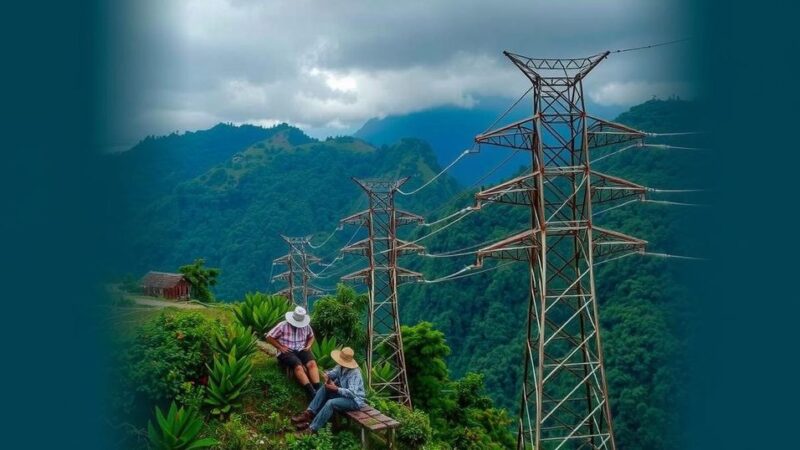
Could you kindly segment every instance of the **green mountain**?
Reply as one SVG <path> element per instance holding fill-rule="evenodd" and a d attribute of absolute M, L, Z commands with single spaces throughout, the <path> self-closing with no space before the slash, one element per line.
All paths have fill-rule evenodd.
<path fill-rule="evenodd" d="M 317 256 L 331 262 L 342 245 L 364 232 L 345 228 L 327 239 L 341 218 L 365 207 L 365 197 L 350 177 L 413 177 L 404 190 L 408 192 L 440 171 L 433 149 L 423 141 L 408 138 L 379 148 L 349 136 L 318 141 L 287 125 L 267 129 L 221 125 L 202 132 L 149 139 L 126 154 L 110 156 L 123 171 L 129 197 L 119 228 L 126 240 L 116 272 L 141 274 L 147 270 L 173 270 L 197 257 L 205 257 L 209 266 L 223 269 L 215 294 L 223 300 L 239 300 L 246 291 L 269 290 L 270 262 L 287 251 L 279 235 L 314 235 Z M 702 301 L 682 287 L 682 279 L 702 273 L 702 263 L 654 257 L 634 256 L 597 267 L 596 277 L 609 385 L 619 447 L 629 449 L 665 449 L 681 447 L 680 408 L 685 399 L 686 341 L 692 330 L 692 304 Z M 399 287 L 401 318 L 407 324 L 428 320 L 446 335 L 453 352 L 447 361 L 454 378 L 473 370 L 485 374 L 487 388 L 497 404 L 517 415 L 528 283 L 523 264 L 512 264 L 490 272 L 434 284 L 409 284 Z M 687 255 L 703 255 L 704 242 L 696 231 L 704 209 L 654 203 L 637 203 L 603 213 L 596 218 L 597 225 L 647 239 L 651 251 Z M 712 167 L 702 152 L 633 148 L 597 162 L 594 169 L 652 187 L 670 189 L 705 187 L 701 168 Z M 502 238 L 526 227 L 525 209 L 493 205 L 420 242 L 433 254 L 451 251 Z M 693 103 L 672 100 L 646 102 L 617 117 L 617 121 L 651 132 L 695 130 L 697 117 Z M 471 204 L 471 195 L 446 174 L 416 195 L 398 197 L 398 206 L 435 221 Z M 475 261 L 473 256 L 448 258 L 403 257 L 400 264 L 423 273 L 428 280 L 450 274 Z M 319 286 L 332 289 L 339 276 L 363 266 L 363 260 L 350 256 L 329 268 L 317 267 Z M 660 200 L 707 203 L 701 194 L 657 194 Z M 417 239 L 437 228 L 411 227 L 402 231 L 400 238 Z M 694 147 L 696 137 L 673 137 L 655 141 Z M 597 157 L 614 152 L 613 148 L 598 152 Z"/>
<path fill-rule="evenodd" d="M 599 266 L 596 275 L 608 379 L 618 446 L 630 449 L 664 449 L 681 447 L 680 411 L 685 395 L 687 338 L 691 330 L 691 305 L 702 300 L 682 288 L 682 281 L 694 271 L 702 272 L 702 263 L 646 256 L 633 256 Z M 496 401 L 515 415 L 518 411 L 528 287 L 527 265 L 518 263 L 452 282 L 401 287 L 402 322 L 431 321 L 448 336 L 452 351 L 448 366 L 456 377 L 470 371 L 485 373 L 487 387 Z M 649 240 L 649 251 L 681 255 L 704 255 L 704 243 L 697 228 L 704 209 L 675 205 L 636 203 L 599 214 L 594 221 L 599 226 Z M 604 173 L 620 176 L 649 187 L 665 189 L 697 188 L 706 186 L 700 169 L 711 166 L 703 153 L 689 151 L 635 148 L 598 161 L 593 168 Z M 430 253 L 439 254 L 502 238 L 525 229 L 529 222 L 526 209 L 493 204 L 479 213 L 468 216 L 426 243 Z M 693 103 L 677 101 L 649 101 L 619 116 L 616 121 L 651 132 L 696 130 L 697 116 Z M 451 258 L 429 258 L 411 265 L 431 279 L 453 273 L 474 261 L 473 255 Z M 659 200 L 706 203 L 701 193 L 658 195 Z M 685 138 L 659 138 L 655 142 L 677 145 L 697 145 Z M 442 216 L 469 205 L 470 197 L 464 197 Z M 593 159 L 609 154 L 621 147 L 599 150 Z"/>
<path fill-rule="evenodd" d="M 229 147 L 216 152 L 202 151 L 196 157 L 204 162 L 195 164 L 195 169 L 172 172 L 172 190 L 165 181 L 158 187 L 169 191 L 148 202 L 144 196 L 131 195 L 133 207 L 128 208 L 122 228 L 128 247 L 118 250 L 125 256 L 118 271 L 137 275 L 149 270 L 172 270 L 198 257 L 204 257 L 209 265 L 223 269 L 216 292 L 218 298 L 230 300 L 241 299 L 246 291 L 267 290 L 271 261 L 287 251 L 280 235 L 297 236 L 316 235 L 311 243 L 322 244 L 335 229 L 340 218 L 366 206 L 366 196 L 350 178 L 413 176 L 407 185 L 411 189 L 440 171 L 429 145 L 418 140 L 406 139 L 394 145 L 377 148 L 351 137 L 332 138 L 322 142 L 309 138 L 296 128 L 282 125 L 258 132 L 268 138 L 240 148 Z M 428 195 L 410 199 L 403 206 L 413 211 L 433 209 L 439 198 L 447 198 L 455 192 L 457 184 L 444 176 L 426 189 Z M 353 235 L 353 230 L 341 230 L 319 249 L 318 256 L 330 262 L 338 253 L 338 248 Z M 207 140 L 217 142 L 216 132 L 227 134 L 239 132 L 246 136 L 237 136 L 238 143 L 253 135 L 252 127 L 219 126 L 205 132 Z M 130 190 L 137 192 L 139 186 L 154 192 L 149 179 L 130 177 Z M 330 278 L 317 283 L 326 288 L 335 287 L 336 278 Z M 173 136 L 151 145 L 159 147 L 180 139 Z M 144 169 L 136 166 L 130 173 L 142 173 Z M 144 167 L 155 167 L 150 161 Z M 193 159 L 190 152 L 184 158 Z"/>

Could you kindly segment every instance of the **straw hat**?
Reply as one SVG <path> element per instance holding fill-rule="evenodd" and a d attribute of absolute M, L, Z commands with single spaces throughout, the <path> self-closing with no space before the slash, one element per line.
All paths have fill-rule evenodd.
<path fill-rule="evenodd" d="M 309 325 L 311 319 L 304 308 L 298 305 L 294 310 L 286 313 L 285 316 L 286 321 L 295 327 L 302 328 Z"/>
<path fill-rule="evenodd" d="M 352 369 L 358 368 L 358 362 L 354 358 L 354 352 L 352 348 L 348 347 L 345 347 L 341 350 L 333 350 L 330 355 L 335 362 L 344 367 Z"/>

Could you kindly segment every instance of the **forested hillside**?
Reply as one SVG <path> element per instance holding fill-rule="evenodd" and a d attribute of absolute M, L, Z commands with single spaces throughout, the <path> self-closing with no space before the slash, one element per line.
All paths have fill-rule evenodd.
<path fill-rule="evenodd" d="M 682 281 L 690 271 L 701 271 L 701 262 L 658 258 L 650 256 L 632 256 L 597 267 L 596 277 L 608 378 L 618 446 L 628 449 L 663 449 L 681 447 L 680 405 L 684 399 L 685 353 L 687 337 L 690 332 L 692 304 L 702 300 L 682 288 Z M 515 415 L 518 410 L 528 290 L 527 273 L 523 264 L 512 264 L 487 273 L 444 283 L 401 287 L 403 322 L 414 323 L 422 319 L 431 321 L 448 336 L 452 351 L 448 365 L 457 377 L 470 370 L 485 373 L 487 387 L 496 401 Z M 698 239 L 697 225 L 704 212 L 702 208 L 672 205 L 635 203 L 598 215 L 595 220 L 598 226 L 623 232 L 649 241 L 649 251 L 686 255 L 703 254 L 703 242 Z M 592 169 L 626 178 L 646 186 L 666 189 L 705 187 L 700 168 L 708 167 L 701 152 L 635 148 L 599 161 Z M 527 210 L 494 204 L 480 213 L 471 215 L 427 242 L 431 253 L 441 253 L 504 237 L 525 229 L 528 222 Z M 650 132 L 684 131 L 696 128 L 693 103 L 677 101 L 650 101 L 622 114 L 616 121 Z M 451 273 L 474 262 L 474 255 L 454 258 L 437 258 L 411 265 L 431 279 Z M 701 193 L 660 195 L 659 199 L 705 203 Z M 688 138 L 660 138 L 656 142 L 686 145 Z M 470 204 L 467 197 L 443 215 Z M 614 152 L 613 148 L 597 152 L 592 159 Z"/>
<path fill-rule="evenodd" d="M 269 137 L 238 149 L 227 148 L 227 157 L 215 165 L 210 161 L 222 159 L 217 152 L 211 159 L 207 150 L 197 155 L 188 150 L 182 154 L 182 159 L 200 158 L 208 168 L 193 176 L 187 176 L 190 170 L 160 171 L 153 176 L 145 176 L 145 168 L 157 166 L 145 157 L 121 156 L 135 162 L 129 172 L 138 176 L 129 178 L 128 191 L 153 190 L 151 183 L 159 183 L 164 190 L 169 184 L 158 177 L 172 177 L 173 188 L 149 201 L 141 196 L 131 194 L 133 206 L 127 209 L 125 221 L 120 227 L 126 235 L 127 248 L 117 250 L 125 256 L 117 271 L 138 276 L 149 270 L 175 271 L 178 267 L 200 257 L 205 258 L 208 265 L 222 268 L 215 294 L 222 300 L 239 300 L 248 291 L 267 290 L 271 261 L 287 251 L 280 235 L 297 236 L 314 235 L 313 243 L 322 243 L 337 226 L 339 219 L 366 206 L 366 197 L 350 177 L 411 176 L 407 186 L 412 188 L 440 171 L 430 147 L 422 141 L 409 139 L 378 149 L 352 137 L 333 138 L 322 142 L 309 138 L 296 128 L 281 125 L 258 132 Z M 407 201 L 407 207 L 428 210 L 442 198 L 448 198 L 455 192 L 456 183 L 444 177 L 426 189 L 426 194 Z M 339 247 L 352 236 L 353 230 L 342 230 L 332 237 L 317 254 L 328 261 L 335 256 Z M 241 132 L 245 137 L 237 136 L 239 143 L 252 134 L 251 127 L 218 126 L 208 132 L 220 131 L 226 134 Z M 171 136 L 149 143 L 148 147 L 165 148 L 170 141 L 179 141 L 180 137 Z M 336 279 L 325 279 L 317 283 L 325 287 L 335 288 Z M 157 158 L 175 163 L 174 158 Z"/>
<path fill-rule="evenodd" d="M 210 139 L 217 151 L 181 142 L 185 135 L 150 139 L 114 163 L 124 165 L 132 205 L 121 228 L 129 245 L 119 251 L 126 259 L 115 271 L 140 275 L 149 269 L 172 271 L 200 256 L 222 271 L 215 294 L 223 300 L 240 300 L 246 291 L 267 290 L 271 260 L 287 251 L 279 235 L 316 235 L 312 242 L 320 245 L 343 217 L 365 207 L 365 197 L 349 177 L 412 176 L 406 191 L 422 184 L 441 169 L 432 150 L 424 141 L 409 139 L 378 148 L 349 136 L 319 142 L 284 124 L 271 129 L 223 126 L 188 137 Z M 634 256 L 598 267 L 596 276 L 609 386 L 619 448 L 628 449 L 664 449 L 681 447 L 680 405 L 684 399 L 685 349 L 692 322 L 692 305 L 700 300 L 681 286 L 685 277 L 702 271 L 701 262 Z M 403 323 L 413 324 L 426 320 L 444 333 L 452 350 L 447 362 L 454 378 L 471 371 L 484 373 L 488 393 L 513 416 L 517 415 L 528 283 L 523 264 L 512 264 L 494 271 L 449 282 L 400 286 L 400 307 Z M 597 225 L 648 240 L 650 251 L 702 256 L 704 243 L 695 231 L 704 209 L 684 206 L 634 203 L 597 216 Z M 709 167 L 702 152 L 635 148 L 599 161 L 592 168 L 658 189 L 705 187 L 700 168 Z M 430 253 L 446 252 L 505 237 L 526 227 L 526 210 L 494 204 L 422 242 Z M 616 121 L 650 132 L 694 130 L 696 121 L 692 102 L 654 100 L 630 109 Z M 424 215 L 431 222 L 472 204 L 471 195 L 446 174 L 417 195 L 399 197 L 399 207 Z M 474 261 L 474 257 L 434 258 L 406 256 L 400 262 L 432 279 L 455 272 Z M 350 256 L 329 269 L 316 283 L 331 289 L 341 275 L 360 266 L 361 260 Z M 316 254 L 329 262 L 354 231 L 346 229 L 335 234 Z M 665 200 L 707 203 L 700 194 L 658 195 Z M 655 142 L 695 145 L 694 137 L 661 138 Z M 415 238 L 430 232 L 431 227 L 404 230 L 400 237 Z M 186 149 L 167 158 L 156 158 L 175 144 Z M 234 135 L 237 145 L 221 145 Z M 614 152 L 613 148 L 601 151 L 593 158 Z M 228 137 L 213 137 L 215 129 Z M 185 164 L 185 169 L 161 167 Z"/>

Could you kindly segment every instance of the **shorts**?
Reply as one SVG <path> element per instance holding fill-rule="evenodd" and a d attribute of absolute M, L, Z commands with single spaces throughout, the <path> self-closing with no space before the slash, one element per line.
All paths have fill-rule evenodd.
<path fill-rule="evenodd" d="M 277 356 L 278 362 L 285 367 L 293 368 L 299 365 L 303 365 L 304 366 L 310 362 L 315 360 L 314 356 L 310 351 L 306 350 L 302 350 L 298 351 L 294 350 L 286 353 L 282 353 Z"/>

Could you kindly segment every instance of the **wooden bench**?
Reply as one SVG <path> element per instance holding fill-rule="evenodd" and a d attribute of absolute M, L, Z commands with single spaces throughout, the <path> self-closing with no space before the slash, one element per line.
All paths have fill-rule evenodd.
<path fill-rule="evenodd" d="M 371 406 L 365 405 L 358 410 L 346 412 L 343 414 L 361 427 L 361 436 L 362 446 L 365 450 L 369 448 L 368 432 L 373 432 L 377 434 L 385 434 L 384 438 L 388 448 L 395 448 L 395 429 L 401 424 L 394 419 L 385 415 Z"/>

